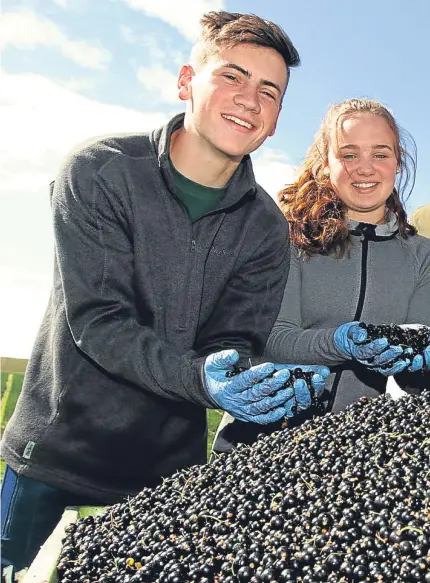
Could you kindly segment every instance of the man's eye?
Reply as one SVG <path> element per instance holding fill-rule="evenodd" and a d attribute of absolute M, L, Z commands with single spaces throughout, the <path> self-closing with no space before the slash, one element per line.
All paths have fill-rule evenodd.
<path fill-rule="evenodd" d="M 233 81 L 237 81 L 237 77 L 233 75 L 229 74 L 224 74 L 224 77 L 228 79 Z"/>
<path fill-rule="evenodd" d="M 263 94 L 268 97 L 272 99 L 272 100 L 276 100 L 275 96 L 271 93 L 267 91 L 262 91 Z"/>

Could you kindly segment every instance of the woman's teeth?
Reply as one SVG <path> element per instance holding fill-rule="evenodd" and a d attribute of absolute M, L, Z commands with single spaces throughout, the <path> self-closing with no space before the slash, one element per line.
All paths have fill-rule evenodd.
<path fill-rule="evenodd" d="M 375 182 L 371 182 L 373 183 L 353 183 L 352 185 L 355 187 L 363 189 L 370 188 L 376 186 L 377 183 Z"/>

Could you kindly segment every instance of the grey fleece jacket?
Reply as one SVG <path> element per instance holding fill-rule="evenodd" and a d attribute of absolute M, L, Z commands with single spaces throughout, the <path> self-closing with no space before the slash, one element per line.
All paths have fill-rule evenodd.
<path fill-rule="evenodd" d="M 164 127 L 151 133 L 107 137 L 81 146 L 65 162 L 56 181 L 52 199 L 56 254 L 54 284 L 49 305 L 31 356 L 21 396 L 4 434 L 2 455 L 15 471 L 62 489 L 81 494 L 107 504 L 154 484 L 177 469 L 206 460 L 206 407 L 215 407 L 204 386 L 202 367 L 205 355 L 226 348 L 236 348 L 242 356 L 261 355 L 280 306 L 289 263 L 288 226 L 273 200 L 255 182 L 250 159 L 246 157 L 235 172 L 218 207 L 192 223 L 174 191 L 168 158 L 171 133 L 183 125 L 183 115 L 176 116 Z"/>
<path fill-rule="evenodd" d="M 356 221 L 350 221 L 351 253 L 340 260 L 332 256 L 314 255 L 309 260 L 299 255 L 296 248 L 292 246 L 289 274 L 280 311 L 266 346 L 265 360 L 277 363 L 316 364 L 329 366 L 332 372 L 326 382 L 326 390 L 322 399 L 323 411 L 339 411 L 363 396 L 374 397 L 385 392 L 386 377 L 344 357 L 334 344 L 334 331 L 342 323 L 359 320 L 369 323 L 418 323 L 430 325 L 430 239 L 417 235 L 402 239 L 398 233 L 396 220 L 393 216 L 389 223 L 363 230 Z M 251 443 L 261 431 L 268 433 L 279 428 L 280 424 L 263 427 L 241 423 L 225 417 L 214 445 L 214 451 L 226 451 L 238 442 Z M 403 387 L 412 389 L 415 383 L 430 386 L 430 373 L 403 373 Z M 317 412 L 310 410 L 289 421 L 290 426 L 298 425 Z"/>
<path fill-rule="evenodd" d="M 417 235 L 402 239 L 398 233 L 395 216 L 386 224 L 376 226 L 375 230 L 359 228 L 359 223 L 350 221 L 351 253 L 340 259 L 331 256 L 315 255 L 308 259 L 299 256 L 296 248 L 292 249 L 290 271 L 280 312 L 269 338 L 266 348 L 266 356 L 277 362 L 298 362 L 304 364 L 324 364 L 333 371 L 327 381 L 324 402 L 326 409 L 336 412 L 344 408 L 362 396 L 375 397 L 385 391 L 386 377 L 367 368 L 353 360 L 346 360 L 334 344 L 334 332 L 341 323 L 358 320 L 373 324 L 390 323 L 402 324 L 415 323 L 430 325 L 430 240 Z"/>

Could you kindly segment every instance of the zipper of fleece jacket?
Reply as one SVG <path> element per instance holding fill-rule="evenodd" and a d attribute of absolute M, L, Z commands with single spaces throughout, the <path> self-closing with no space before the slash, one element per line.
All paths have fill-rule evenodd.
<path fill-rule="evenodd" d="M 361 263 L 361 276 L 359 296 L 353 321 L 358 321 L 360 320 L 363 308 L 367 284 L 367 264 L 369 240 L 364 232 L 361 237 L 362 248 Z M 338 370 L 335 375 L 327 408 L 327 413 L 332 410 L 335 400 L 342 373 L 342 370 Z"/>
<path fill-rule="evenodd" d="M 178 320 L 178 330 L 181 331 L 187 330 L 189 323 L 189 313 L 190 309 L 197 309 L 197 306 L 192 307 L 189 295 L 190 286 L 192 282 L 196 262 L 197 246 L 194 233 L 192 228 L 191 239 L 188 243 L 187 262 L 187 274 L 185 283 L 185 287 L 182 291 L 182 297 L 181 299 L 182 307 L 180 311 L 180 316 Z"/>
<path fill-rule="evenodd" d="M 191 229 L 191 239 L 189 242 L 188 260 L 186 287 L 183 291 L 183 299 L 180 319 L 178 322 L 179 330 L 188 330 L 190 319 L 190 312 L 195 313 L 196 310 L 200 312 L 200 305 L 193 304 L 192 299 L 189 297 L 190 287 L 197 282 L 202 286 L 204 277 L 201 273 L 201 255 L 206 251 L 208 253 L 222 226 L 224 221 L 225 214 L 219 212 L 220 218 L 212 234 L 211 241 L 202 247 L 202 243 L 199 239 L 199 235 L 193 222 Z M 201 292 L 199 295 L 199 301 L 201 301 Z M 205 215 L 196 220 L 202 219 Z"/>

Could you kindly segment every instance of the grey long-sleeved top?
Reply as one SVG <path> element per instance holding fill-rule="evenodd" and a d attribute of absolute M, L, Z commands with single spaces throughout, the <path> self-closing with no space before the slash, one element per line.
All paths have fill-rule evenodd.
<path fill-rule="evenodd" d="M 387 380 L 385 376 L 370 370 L 357 362 L 347 360 L 334 344 L 334 333 L 337 327 L 346 322 L 361 320 L 367 323 L 418 323 L 430 325 L 430 240 L 417 235 L 404 240 L 398 233 L 396 220 L 393 216 L 387 224 L 375 227 L 350 221 L 351 252 L 341 259 L 331 256 L 316 255 L 308 259 L 300 256 L 296 248 L 292 246 L 289 274 L 280 311 L 267 343 L 264 360 L 277 363 L 316 364 L 329 366 L 332 372 L 326 382 L 326 389 L 318 410 L 310 409 L 289 420 L 289 427 L 300 425 L 305 419 L 329 410 L 337 412 L 363 396 L 374 397 L 385 392 Z M 252 443 L 259 433 L 270 433 L 280 428 L 281 422 L 265 426 L 240 422 L 225 413 L 213 446 L 215 452 L 229 451 L 237 442 Z M 430 373 L 401 373 L 403 388 L 430 385 Z M 256 364 L 257 360 L 253 358 L 251 364 Z"/>
<path fill-rule="evenodd" d="M 351 246 L 350 254 L 340 259 L 331 256 L 315 255 L 308 259 L 298 255 L 297 249 L 292 249 L 290 271 L 280 311 L 268 341 L 266 349 L 267 358 L 276 362 L 326 365 L 333 371 L 326 383 L 327 390 L 324 402 L 326 410 L 339 411 L 362 396 L 375 397 L 386 389 L 386 377 L 344 357 L 334 344 L 334 331 L 340 324 L 355 320 L 376 324 L 393 322 L 397 324 L 416 323 L 430 325 L 430 240 L 417 235 L 404 240 L 398 233 L 396 220 L 393 216 L 389 223 L 361 231 L 360 224 L 354 221 L 350 222 Z M 415 375 L 409 375 L 413 386 Z"/>

